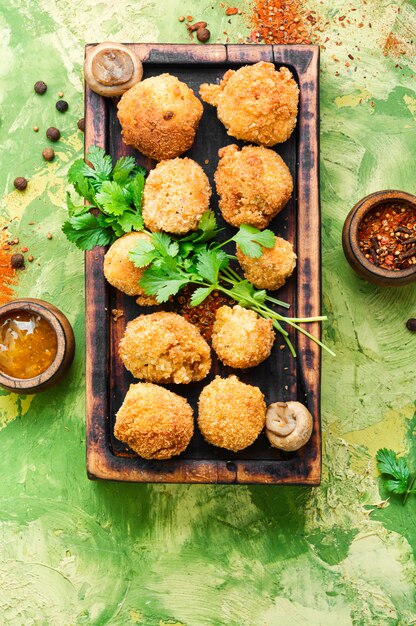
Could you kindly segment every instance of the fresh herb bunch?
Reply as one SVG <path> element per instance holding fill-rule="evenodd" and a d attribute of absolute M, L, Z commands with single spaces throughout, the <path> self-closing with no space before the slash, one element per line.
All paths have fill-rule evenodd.
<path fill-rule="evenodd" d="M 382 448 L 376 453 L 377 466 L 380 473 L 392 477 L 384 481 L 384 488 L 389 492 L 397 494 L 404 494 L 403 499 L 403 504 L 405 504 L 408 498 L 411 493 L 416 493 L 416 475 L 412 477 L 405 458 L 399 456 L 391 449 Z"/>
<path fill-rule="evenodd" d="M 186 237 L 176 239 L 165 233 L 149 233 L 150 240 L 140 239 L 130 253 L 130 258 L 137 267 L 145 269 L 139 282 L 146 294 L 155 296 L 160 303 L 165 302 L 187 285 L 194 285 L 196 288 L 191 297 L 191 305 L 198 306 L 215 290 L 222 292 L 243 306 L 254 310 L 261 316 L 272 320 L 274 328 L 282 334 L 292 354 L 296 356 L 294 347 L 282 323 L 288 324 L 306 335 L 332 354 L 335 354 L 321 342 L 298 324 L 304 322 L 312 322 L 326 320 L 324 316 L 308 318 L 294 318 L 282 316 L 268 306 L 269 302 L 289 309 L 288 304 L 269 296 L 265 290 L 257 290 L 250 282 L 242 279 L 230 265 L 230 261 L 236 258 L 223 250 L 226 243 L 235 242 L 244 254 L 257 259 L 262 255 L 262 247 L 270 248 L 274 246 L 276 236 L 269 230 L 260 231 L 252 226 L 242 225 L 233 237 L 222 243 L 213 240 L 219 232 L 214 213 L 208 210 L 202 217 L 197 231 Z"/>
<path fill-rule="evenodd" d="M 142 196 L 144 187 L 146 170 L 138 165 L 133 157 L 128 156 L 120 158 L 113 167 L 111 156 L 105 154 L 104 150 L 96 146 L 91 146 L 86 155 L 92 167 L 80 159 L 76 160 L 68 171 L 68 179 L 77 193 L 88 201 L 89 205 L 75 205 L 67 192 L 67 205 L 69 218 L 63 225 L 62 229 L 68 239 L 83 250 L 89 250 L 96 246 L 103 246 L 113 243 L 117 238 L 130 231 L 143 229 L 143 221 L 141 213 Z M 100 213 L 96 215 L 89 212 L 91 208 L 98 208 Z"/>

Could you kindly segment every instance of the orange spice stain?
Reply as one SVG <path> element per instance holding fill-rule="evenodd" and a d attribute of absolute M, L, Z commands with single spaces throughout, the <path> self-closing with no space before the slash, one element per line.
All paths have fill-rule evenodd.
<path fill-rule="evenodd" d="M 3 244 L 3 247 L 0 247 L 0 305 L 10 301 L 14 295 L 13 288 L 16 283 L 16 270 L 12 268 L 10 263 L 11 255 L 8 249 L 7 250 L 4 246 L 8 244 Z"/>

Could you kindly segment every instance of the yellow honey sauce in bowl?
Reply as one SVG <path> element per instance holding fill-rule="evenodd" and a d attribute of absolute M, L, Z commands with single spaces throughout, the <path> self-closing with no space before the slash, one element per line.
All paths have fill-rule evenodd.
<path fill-rule="evenodd" d="M 28 379 L 38 376 L 47 370 L 54 361 L 57 353 L 57 338 L 55 330 L 49 322 L 38 313 L 28 310 L 14 310 L 0 316 L 0 371 L 9 376 L 19 379 Z"/>
<path fill-rule="evenodd" d="M 57 383 L 68 370 L 73 360 L 75 349 L 75 340 L 72 328 L 64 313 L 52 304 L 43 300 L 32 298 L 18 298 L 0 306 L 0 387 L 15 393 L 25 394 L 38 393 Z"/>

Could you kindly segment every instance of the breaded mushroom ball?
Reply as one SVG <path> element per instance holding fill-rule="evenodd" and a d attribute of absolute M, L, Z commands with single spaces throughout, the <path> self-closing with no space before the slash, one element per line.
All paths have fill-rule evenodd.
<path fill-rule="evenodd" d="M 228 69 L 219 85 L 213 84 L 202 84 L 199 92 L 202 100 L 217 107 L 217 115 L 226 128 L 229 135 L 246 141 L 267 146 L 271 146 L 286 141 L 292 133 L 296 124 L 299 96 L 299 89 L 289 69 L 284 67 L 277 71 L 273 63 L 260 62 L 253 65 L 245 66 L 236 71 Z"/>
<path fill-rule="evenodd" d="M 233 144 L 219 150 L 220 160 L 215 175 L 215 181 L 219 199 L 219 206 L 224 219 L 233 226 L 238 227 L 242 224 L 247 224 L 260 229 L 266 228 L 272 219 L 282 210 L 289 200 L 293 190 L 293 180 L 289 169 L 281 157 L 273 150 L 260 146 L 244 146 L 241 150 L 237 145 Z"/>
<path fill-rule="evenodd" d="M 115 241 L 111 246 L 107 252 L 104 259 L 104 273 L 105 277 L 110 284 L 117 289 L 130 296 L 138 296 L 136 301 L 139 305 L 146 306 L 153 306 L 158 304 L 157 299 L 153 296 L 148 296 L 140 286 L 139 281 L 145 268 L 137 268 L 129 258 L 129 253 L 135 246 L 138 240 L 143 239 L 150 239 L 149 234 L 138 232 L 132 232 L 126 234 Z"/>
<path fill-rule="evenodd" d="M 198 228 L 199 221 L 204 213 L 208 209 L 211 195 L 211 188 L 207 177 L 201 167 L 194 160 L 187 158 L 177 158 L 161 162 L 149 173 L 144 190 L 142 212 L 146 227 L 154 232 L 161 231 L 177 234 L 184 234 Z"/>
<path fill-rule="evenodd" d="M 142 315 L 128 323 L 124 334 L 119 345 L 119 354 L 126 368 L 137 378 L 156 383 L 188 383 L 201 380 L 208 374 L 211 366 L 210 348 L 195 326 L 176 313 L 162 311 L 146 315 Z"/>
<path fill-rule="evenodd" d="M 221 361 L 226 365 L 233 368 L 247 368 L 257 366 L 269 356 L 276 336 L 273 330 L 272 320 L 259 317 L 255 312 L 237 305 L 232 308 L 228 306 L 222 306 L 217 310 L 212 335 L 212 346 Z"/>
<path fill-rule="evenodd" d="M 194 141 L 196 131 L 203 112 L 203 106 L 194 93 L 187 85 L 170 74 L 165 73 L 154 77 L 148 78 L 138 83 L 123 95 L 118 105 L 118 116 L 122 129 L 122 137 L 125 144 L 133 146 L 146 156 L 158 160 L 175 158 L 190 148 Z"/>
<path fill-rule="evenodd" d="M 296 254 L 294 253 L 292 244 L 281 237 L 276 237 L 274 246 L 271 248 L 266 248 L 262 247 L 262 255 L 258 258 L 252 258 L 243 254 L 237 245 L 236 256 L 244 272 L 245 278 L 255 286 L 260 289 L 276 290 L 282 286 L 290 276 L 296 266 Z"/>
<path fill-rule="evenodd" d="M 252 444 L 258 436 L 265 425 L 266 407 L 263 394 L 259 388 L 243 383 L 234 375 L 226 379 L 217 376 L 210 384 L 203 389 L 199 399 L 199 407 L 198 424 L 202 434 L 208 443 L 236 452 L 245 448 Z"/>
<path fill-rule="evenodd" d="M 193 410 L 185 399 L 160 386 L 149 383 L 138 383 L 130 386 L 123 403 L 116 416 L 114 431 L 116 437 L 145 459 L 168 459 L 181 453 L 189 445 L 194 429 Z"/>

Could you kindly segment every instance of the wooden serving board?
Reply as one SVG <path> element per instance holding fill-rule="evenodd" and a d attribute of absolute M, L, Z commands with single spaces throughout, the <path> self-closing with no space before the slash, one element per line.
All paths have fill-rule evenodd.
<path fill-rule="evenodd" d="M 129 297 L 109 286 L 103 274 L 104 247 L 86 253 L 86 373 L 87 469 L 89 478 L 138 482 L 319 484 L 321 472 L 320 391 L 320 347 L 300 333 L 289 333 L 299 356 L 293 359 L 278 332 L 271 357 L 254 369 L 234 371 L 218 362 L 213 352 L 213 366 L 209 377 L 199 383 L 168 387 L 187 398 L 197 414 L 197 401 L 202 388 L 218 374 L 226 376 L 234 372 L 242 381 L 261 387 L 268 403 L 296 399 L 307 405 L 314 418 L 313 435 L 307 445 L 297 452 L 286 453 L 271 447 L 264 433 L 248 448 L 236 454 L 207 444 L 197 429 L 186 452 L 168 461 L 150 461 L 139 458 L 113 436 L 115 416 L 131 383 L 136 382 L 118 358 L 118 344 L 128 321 L 155 309 L 138 307 L 133 297 Z M 289 315 L 293 317 L 318 316 L 321 309 L 321 289 L 318 127 L 319 123 L 319 48 L 315 46 L 129 44 L 143 61 L 145 78 L 168 71 L 188 84 L 197 95 L 201 83 L 215 83 L 229 69 L 264 60 L 289 67 L 300 87 L 300 104 L 297 127 L 289 141 L 275 147 L 288 165 L 294 178 L 295 190 L 287 206 L 270 225 L 271 230 L 293 242 L 297 255 L 297 269 L 276 297 L 291 304 Z M 156 164 L 122 143 L 115 102 L 103 98 L 85 87 L 85 147 L 95 144 L 110 152 L 114 160 L 123 155 L 131 154 L 149 170 Z M 212 206 L 221 226 L 227 227 L 222 236 L 227 239 L 236 231 L 223 221 L 219 212 L 213 177 L 218 161 L 218 149 L 230 143 L 245 144 L 228 136 L 213 107 L 204 104 L 204 111 L 193 147 L 185 154 L 198 162 L 210 178 L 213 190 Z M 320 324 L 307 324 L 308 331 L 320 338 Z M 124 315 L 115 323 L 111 309 L 123 309 Z"/>

